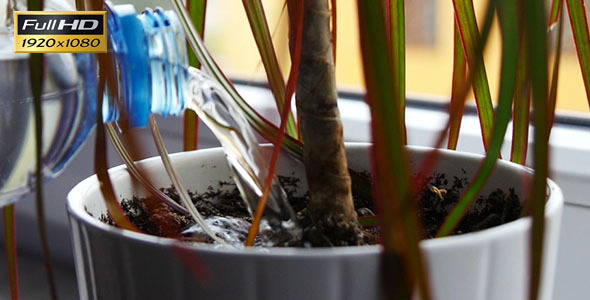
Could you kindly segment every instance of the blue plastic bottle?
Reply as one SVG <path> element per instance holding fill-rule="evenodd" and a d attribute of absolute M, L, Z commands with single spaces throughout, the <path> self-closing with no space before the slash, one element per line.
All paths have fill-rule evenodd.
<path fill-rule="evenodd" d="M 262 187 L 268 172 L 268 159 L 262 156 L 255 136 L 243 113 L 219 84 L 197 69 L 188 66 L 188 58 L 184 33 L 175 12 L 147 9 L 138 15 L 132 5 L 107 6 L 109 48 L 115 73 L 116 98 L 103 97 L 103 118 L 105 122 L 117 122 L 123 108 L 131 127 L 145 127 L 152 113 L 164 116 L 181 114 L 187 109 L 195 110 L 202 120 L 214 133 L 222 143 L 237 185 L 250 210 L 254 211 L 262 193 Z M 59 123 L 59 129 L 47 139 L 50 154 L 44 156 L 45 174 L 49 177 L 55 176 L 75 153 L 92 129 L 96 121 L 97 63 L 93 54 L 57 54 L 55 59 L 47 55 L 47 63 L 51 64 L 53 60 L 62 60 L 48 69 L 56 74 L 45 76 L 56 82 L 62 77 L 71 82 L 70 90 L 75 94 L 70 102 L 64 94 L 65 87 L 54 100 L 60 108 L 59 116 L 68 115 L 66 119 L 46 112 L 50 109 L 44 99 L 44 114 L 48 122 Z M 293 213 L 286 199 L 286 195 L 275 177 L 263 221 L 263 227 L 280 229 L 269 233 L 269 244 L 280 243 L 297 237 L 300 233 Z M 14 200 L 18 195 L 27 191 L 30 180 L 22 180 L 10 186 L 4 177 L 15 177 L 9 172 L 0 172 L 0 206 Z M 27 116 L 32 115 L 31 95 L 27 97 L 21 96 L 24 106 L 13 105 L 26 111 Z M 16 144 L 13 139 L 6 144 L 0 144 L 0 154 L 11 153 L 10 149 Z M 7 136 L 3 126 L 11 125 L 10 120 L 4 120 L 0 112 L 0 137 Z M 31 117 L 21 131 L 26 131 L 31 139 Z M 0 157 L 0 164 L 11 165 L 14 161 Z M 28 162 L 26 175 L 30 176 L 34 159 Z M 20 89 L 29 91 L 30 87 L 23 81 Z M 279 236 L 281 231 L 288 236 Z M 0 107 L 5 104 L 0 99 Z M 12 166 L 15 171 L 21 168 Z M 24 113 L 13 111 L 19 115 Z"/>

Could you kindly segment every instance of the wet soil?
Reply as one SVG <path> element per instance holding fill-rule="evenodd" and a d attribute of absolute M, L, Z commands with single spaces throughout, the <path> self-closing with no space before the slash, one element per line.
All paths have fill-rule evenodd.
<path fill-rule="evenodd" d="M 122 207 L 128 217 L 139 229 L 148 234 L 165 237 L 172 237 L 210 243 L 212 239 L 194 238 L 182 236 L 182 232 L 195 224 L 191 217 L 178 214 L 155 198 L 134 198 L 122 200 Z M 434 238 L 446 217 L 458 201 L 462 191 L 468 184 L 467 180 L 456 177 L 449 179 L 443 174 L 437 174 L 430 178 L 429 184 L 417 195 L 418 213 L 423 224 L 423 238 Z M 522 212 L 521 202 L 512 188 L 507 191 L 498 189 L 487 195 L 480 196 L 454 231 L 453 234 L 462 234 L 482 230 L 515 220 L 521 216 Z M 221 216 L 228 216 L 251 222 L 251 218 L 234 182 L 220 181 L 217 187 L 209 187 L 206 192 L 196 193 L 188 192 L 193 202 L 204 217 Z M 278 177 L 303 228 L 303 240 L 301 246 L 309 247 L 330 246 L 325 244 L 324 239 L 318 237 L 306 208 L 310 195 L 297 196 L 299 179 L 291 177 Z M 372 200 L 353 195 L 357 215 L 366 219 L 375 216 L 376 209 Z M 379 233 L 377 226 L 363 226 L 364 244 L 377 244 Z M 162 190 L 176 201 L 180 201 L 174 188 L 167 188 Z M 115 225 L 109 215 L 101 215 L 100 220 L 108 224 Z"/>

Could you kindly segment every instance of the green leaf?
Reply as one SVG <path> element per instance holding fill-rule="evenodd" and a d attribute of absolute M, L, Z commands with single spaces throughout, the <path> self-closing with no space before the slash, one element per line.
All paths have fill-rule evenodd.
<path fill-rule="evenodd" d="M 531 242 L 532 253 L 530 262 L 531 276 L 529 295 L 530 300 L 538 299 L 542 267 L 543 245 L 545 220 L 544 216 L 545 210 L 546 190 L 548 171 L 548 159 L 549 125 L 547 121 L 549 116 L 548 107 L 548 63 L 546 30 L 547 26 L 544 5 L 536 0 L 525 0 L 525 18 L 529 44 L 528 48 L 534 110 L 534 171 L 531 197 L 527 203 L 531 209 L 533 218 Z M 583 6 L 578 9 L 569 6 L 572 22 L 580 13 L 584 14 Z M 587 28 L 586 29 L 586 47 L 588 47 Z M 572 2 L 578 1 L 568 1 L 568 6 Z M 574 27 L 574 31 L 580 31 Z"/>
<path fill-rule="evenodd" d="M 454 63 L 451 100 L 449 111 L 449 120 L 438 135 L 437 141 L 434 143 L 433 148 L 438 149 L 442 147 L 446 135 L 448 130 L 448 136 L 447 149 L 456 149 L 466 98 L 475 76 L 481 65 L 478 63 L 466 74 L 467 64 L 459 30 L 455 19 L 454 42 Z M 429 152 L 419 168 L 419 172 L 414 177 L 412 186 L 412 190 L 415 194 L 420 192 L 428 182 L 428 178 L 434 169 L 439 158 L 439 151 L 434 150 Z M 483 52 L 487 42 L 494 14 L 493 6 L 488 5 L 484 25 L 478 47 Z"/>
<path fill-rule="evenodd" d="M 498 16 L 502 35 L 502 56 L 500 81 L 499 102 L 496 114 L 496 121 L 494 124 L 492 137 L 487 154 L 470 186 L 468 187 L 455 207 L 451 212 L 439 230 L 438 236 L 445 236 L 450 234 L 459 223 L 461 219 L 478 196 L 492 172 L 501 150 L 508 124 L 510 120 L 516 82 L 517 65 L 518 61 L 519 30 L 517 16 L 517 6 L 515 1 L 491 1 L 489 6 L 497 5 Z"/>
<path fill-rule="evenodd" d="M 286 100 L 291 100 L 295 91 L 297 81 L 301 56 L 302 39 L 304 6 L 303 5 L 303 1 L 295 0 L 286 0 L 286 2 L 289 18 L 289 50 L 291 61 L 291 67 L 286 88 Z M 297 132 L 298 140 L 301 141 L 301 137 L 299 123 L 297 123 Z"/>
<path fill-rule="evenodd" d="M 202 68 L 211 76 L 218 81 L 243 112 L 250 123 L 256 131 L 269 141 L 275 141 L 278 134 L 278 128 L 259 114 L 241 97 L 232 84 L 217 65 L 205 47 L 189 17 L 188 13 L 183 5 L 182 0 L 170 0 L 173 7 L 179 17 L 181 24 L 185 30 L 189 43 L 202 64 Z M 303 155 L 303 146 L 301 142 L 290 136 L 286 136 L 283 141 L 283 147 L 291 154 L 295 157 L 301 159 Z"/>
<path fill-rule="evenodd" d="M 198 147 L 198 139 L 199 125 L 198 118 L 195 112 L 191 110 L 186 110 L 184 114 L 184 125 L 183 146 L 183 150 L 186 151 L 196 150 Z M 193 23 L 202 38 L 204 33 L 207 0 L 187 0 L 186 5 L 191 17 Z M 200 68 L 200 62 L 192 50 L 189 53 L 189 64 L 196 68 Z"/>
<path fill-rule="evenodd" d="M 483 141 L 485 149 L 489 151 L 489 145 L 491 137 L 494 120 L 494 113 L 490 94 L 489 85 L 483 60 L 483 53 L 481 46 L 480 39 L 472 0 L 453 0 L 455 11 L 455 17 L 461 37 L 468 64 L 474 71 L 473 84 L 473 88 L 476 100 Z"/>
<path fill-rule="evenodd" d="M 368 216 L 364 217 L 359 217 L 358 220 L 360 225 L 364 227 L 371 227 L 378 226 L 379 224 L 378 220 L 378 216 Z"/>
<path fill-rule="evenodd" d="M 185 110 L 183 124 L 184 128 L 183 135 L 183 151 L 190 151 L 198 149 L 199 125 L 199 120 L 197 115 L 194 111 L 190 110 Z"/>
<path fill-rule="evenodd" d="M 557 22 L 560 18 L 563 5 L 563 0 L 552 0 L 549 22 L 549 29 L 550 29 L 557 24 Z"/>
<path fill-rule="evenodd" d="M 511 152 L 511 161 L 525 166 L 528 148 L 529 128 L 530 100 L 531 94 L 531 87 L 529 70 L 528 45 L 525 35 L 520 43 L 521 45 L 518 62 L 517 79 L 515 93 L 513 113 L 513 128 Z"/>
<path fill-rule="evenodd" d="M 74 1 L 76 2 L 76 10 L 81 11 L 85 11 L 86 9 L 85 4 L 85 0 L 78 0 Z"/>
<path fill-rule="evenodd" d="M 15 218 L 14 203 L 3 207 L 4 225 L 4 231 L 5 253 L 8 271 L 8 275 L 11 299 L 15 300 L 19 300 L 19 287 L 17 259 L 17 252 Z"/>
<path fill-rule="evenodd" d="M 30 11 L 43 11 L 44 5 L 44 1 L 42 0 L 27 0 L 27 10 Z"/>
<path fill-rule="evenodd" d="M 433 147 L 437 149 L 442 147 L 447 131 L 449 131 L 449 135 L 458 133 L 450 132 L 460 128 L 460 124 L 452 125 L 453 122 L 460 123 L 466 98 L 478 70 L 481 66 L 480 61 L 476 61 L 476 64 L 470 68 L 465 81 L 454 80 L 453 100 L 450 106 L 450 116 L 447 125 L 441 130 Z M 419 168 L 420 171 L 414 177 L 412 189 L 417 194 L 427 183 L 427 179 L 434 169 L 439 158 L 439 151 L 430 151 Z M 494 7 L 493 2 L 489 2 L 486 10 L 484 22 L 481 35 L 477 49 L 483 53 L 486 45 L 494 18 Z M 460 51 L 464 53 L 461 49 L 455 52 L 456 56 Z M 453 140 L 451 140 L 450 146 L 454 146 Z M 455 45 L 459 45 L 458 40 Z M 455 125 L 455 128 L 450 128 Z"/>
<path fill-rule="evenodd" d="M 189 12 L 191 20 L 201 38 L 204 36 L 205 24 L 206 16 L 207 0 L 186 0 L 186 7 Z M 196 68 L 200 68 L 200 62 L 192 49 L 189 53 L 189 64 Z"/>
<path fill-rule="evenodd" d="M 57 294 L 50 250 L 46 226 L 43 192 L 43 126 L 42 95 L 44 64 L 44 58 L 42 53 L 31 53 L 29 61 L 29 69 L 32 91 L 34 102 L 33 101 L 35 120 L 35 135 L 36 161 L 35 176 L 36 212 L 38 224 L 38 228 L 43 252 L 44 262 L 50 289 L 51 299 L 57 299 Z"/>
<path fill-rule="evenodd" d="M 358 9 L 362 55 L 367 96 L 371 108 L 372 122 L 374 171 L 375 195 L 381 209 L 380 218 L 385 254 L 383 264 L 397 266 L 396 270 L 383 270 L 405 274 L 401 279 L 390 282 L 389 296 L 401 299 L 410 298 L 412 283 L 416 279 L 422 299 L 431 299 L 427 278 L 424 271 L 424 264 L 419 246 L 421 232 L 410 190 L 408 159 L 404 147 L 404 128 L 399 120 L 401 95 L 392 88 L 398 81 L 399 72 L 395 72 L 389 51 L 386 23 L 382 9 L 382 4 L 377 1 L 357 0 Z M 405 266 L 406 273 L 400 268 Z"/>
<path fill-rule="evenodd" d="M 29 60 L 29 70 L 30 80 L 33 98 L 33 108 L 35 119 L 35 139 L 36 157 L 35 180 L 36 186 L 35 190 L 36 198 L 36 211 L 38 223 L 38 227 L 42 248 L 47 279 L 49 284 L 51 299 L 57 299 L 57 294 L 50 251 L 47 234 L 43 195 L 43 127 L 42 94 L 44 75 L 44 58 L 42 53 L 31 53 Z M 44 7 L 44 0 L 27 0 L 27 7 L 29 11 L 42 11 Z"/>
<path fill-rule="evenodd" d="M 397 110 L 398 114 L 396 120 L 399 120 L 404 131 L 404 144 L 407 144 L 407 134 L 405 130 L 405 120 L 406 76 L 406 68 L 405 61 L 406 57 L 405 52 L 405 27 L 404 4 L 404 0 L 388 0 L 390 12 L 387 16 L 391 19 L 385 22 L 391 26 L 390 32 L 391 36 L 388 40 L 392 43 L 389 48 L 391 51 L 392 71 L 394 74 L 393 89 L 396 96 L 398 108 Z"/>
<path fill-rule="evenodd" d="M 548 108 L 549 118 L 549 124 L 553 124 L 555 115 L 557 96 L 559 73 L 561 57 L 561 49 L 563 37 L 563 17 L 560 15 L 563 4 L 563 0 L 556 0 L 560 5 L 557 17 L 559 20 L 557 37 L 557 41 L 555 42 L 553 66 L 549 96 L 549 104 Z M 549 126 L 549 133 L 551 132 L 552 126 Z"/>
<path fill-rule="evenodd" d="M 457 146 L 465 102 L 465 98 L 461 96 L 461 89 L 466 79 L 466 67 L 467 67 L 465 55 L 463 48 L 459 31 L 456 19 L 454 25 L 454 56 L 453 69 L 452 86 L 450 115 L 449 126 L 448 143 L 447 148 L 450 149 L 455 150 Z"/>
<path fill-rule="evenodd" d="M 262 61 L 265 68 L 270 87 L 276 102 L 279 112 L 282 112 L 285 104 L 285 96 L 286 96 L 284 80 L 279 65 L 272 41 L 272 39 L 262 5 L 261 0 L 243 0 L 243 2 L 252 32 L 259 50 Z M 287 127 L 288 134 L 296 138 L 298 137 L 297 126 L 292 114 L 290 112 Z"/>
<path fill-rule="evenodd" d="M 576 47 L 580 66 L 589 105 L 590 105 L 590 38 L 588 28 L 588 24 L 584 2 L 583 0 L 566 0 Z"/>

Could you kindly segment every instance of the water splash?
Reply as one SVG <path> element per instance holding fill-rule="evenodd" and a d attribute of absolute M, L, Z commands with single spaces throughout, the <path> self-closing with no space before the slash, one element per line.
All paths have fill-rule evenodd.
<path fill-rule="evenodd" d="M 250 125 L 237 105 L 231 99 L 227 92 L 214 80 L 196 68 L 189 68 L 188 83 L 190 101 L 187 102 L 187 107 L 195 111 L 201 119 L 212 131 L 220 141 L 223 147 L 232 172 L 232 176 L 252 216 L 263 193 L 263 184 L 269 171 L 269 161 L 261 154 L 261 148 Z M 260 235 L 263 246 L 288 245 L 293 244 L 300 240 L 302 232 L 296 221 L 295 215 L 288 201 L 287 196 L 275 176 L 273 180 L 261 225 Z"/>
<path fill-rule="evenodd" d="M 214 216 L 204 219 L 207 225 L 215 235 L 234 247 L 240 248 L 244 245 L 251 223 L 241 218 L 237 218 L 229 216 Z M 189 237 L 199 240 L 214 243 L 213 239 L 205 232 L 201 226 L 196 224 L 182 232 L 182 236 Z"/>

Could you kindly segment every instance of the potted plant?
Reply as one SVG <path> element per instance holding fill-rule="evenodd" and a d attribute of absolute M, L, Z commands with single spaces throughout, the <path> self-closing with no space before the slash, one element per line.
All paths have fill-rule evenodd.
<path fill-rule="evenodd" d="M 361 221 L 378 222 L 381 246 L 357 246 L 323 249 L 256 249 L 228 250 L 209 245 L 181 243 L 176 240 L 150 236 L 121 228 L 134 229 L 114 200 L 155 193 L 154 188 L 136 189 L 136 178 L 149 177 L 155 187 L 167 187 L 171 183 L 163 173 L 170 170 L 159 165 L 159 158 L 128 165 L 107 172 L 97 168 L 98 177 L 85 180 L 72 190 L 68 200 L 81 294 L 85 299 L 183 298 L 198 295 L 205 297 L 243 297 L 257 299 L 293 298 L 342 299 L 376 299 L 383 296 L 409 299 L 414 293 L 424 299 L 513 299 L 550 297 L 562 203 L 561 191 L 548 179 L 548 138 L 553 117 L 558 67 L 548 87 L 548 59 L 544 8 L 533 1 L 514 3 L 507 1 L 490 1 L 481 35 L 478 31 L 471 1 L 456 0 L 455 5 L 456 22 L 454 87 L 450 107 L 449 148 L 455 148 L 465 98 L 470 86 L 474 87 L 487 157 L 457 152 L 406 147 L 403 110 L 405 101 L 403 1 L 358 2 L 359 18 L 367 97 L 372 113 L 373 145 L 351 145 L 345 150 L 337 114 L 328 1 L 288 1 L 293 68 L 286 86 L 273 69 L 272 50 L 259 1 L 244 1 L 272 88 L 282 115 L 281 127 L 277 130 L 250 114 L 248 120 L 256 130 L 276 145 L 281 145 L 292 154 L 279 156 L 279 147 L 264 149 L 279 173 L 287 176 L 293 172 L 303 180 L 302 187 L 310 190 L 310 220 L 329 244 L 362 244 L 362 230 L 354 209 L 348 168 L 371 172 L 378 217 L 369 216 Z M 471 182 L 438 230 L 439 235 L 451 234 L 479 194 L 485 195 L 496 189 L 514 189 L 526 217 L 485 230 L 456 236 L 424 240 L 416 205 L 416 198 L 430 181 L 424 179 L 436 172 L 454 176 L 462 172 Z M 202 190 L 229 175 L 222 150 L 217 149 L 163 156 L 194 190 Z M 535 134 L 533 171 L 498 159 L 514 101 L 515 129 L 528 128 L 529 96 L 531 89 L 534 106 Z M 497 108 L 493 110 L 482 60 L 485 43 L 493 17 L 497 13 L 502 33 L 502 75 Z M 179 1 L 173 1 L 192 47 L 206 69 L 236 102 L 240 101 L 221 72 L 207 54 Z M 524 163 L 528 133 L 514 131 L 513 161 Z M 297 141 L 298 134 L 288 113 L 295 84 L 303 147 Z M 554 1 L 550 22 L 562 28 L 561 1 Z M 581 22 L 575 1 L 568 1 L 572 23 Z M 108 211 L 119 228 L 107 225 L 96 219 Z M 587 35 L 576 35 L 577 47 L 589 45 Z M 444 194 L 439 186 L 430 186 L 430 190 L 444 201 Z M 117 196 L 109 186 L 109 173 Z M 588 58 L 580 54 L 582 63 Z M 260 210 L 250 207 L 252 214 Z"/>
<path fill-rule="evenodd" d="M 196 295 L 205 299 L 231 299 L 237 297 L 250 299 L 380 299 L 384 287 L 391 284 L 392 277 L 382 282 L 379 277 L 381 245 L 307 249 L 297 248 L 230 249 L 203 243 L 189 244 L 172 239 L 159 237 L 123 230 L 101 222 L 98 218 L 107 212 L 96 177 L 90 177 L 76 186 L 68 195 L 68 203 L 81 297 L 91 299 L 185 299 Z M 512 222 L 482 231 L 443 238 L 424 240 L 420 244 L 428 269 L 432 293 L 439 299 L 520 299 L 525 297 L 527 291 L 526 278 L 529 273 L 526 257 L 530 250 L 528 241 L 531 225 L 531 218 L 522 218 Z M 211 186 L 217 187 L 219 181 L 229 179 L 230 174 L 222 149 L 206 149 L 170 155 L 173 164 L 185 183 L 196 191 L 206 191 Z M 561 193 L 555 184 L 549 181 L 550 196 L 546 214 L 547 219 L 544 263 L 543 296 L 550 296 L 562 204 Z M 436 171 L 452 174 L 474 175 L 482 159 L 479 155 L 440 150 L 441 161 Z M 521 196 L 523 191 L 522 179 L 532 174 L 528 170 L 501 160 L 490 180 L 491 186 L 516 188 Z M 119 199 L 130 199 L 135 195 L 147 196 L 150 192 L 141 189 L 123 165 L 109 171 Z M 158 157 L 137 164 L 156 186 L 168 187 L 171 183 Z M 369 170 L 369 144 L 349 144 L 347 150 L 350 166 L 358 170 Z M 287 155 L 281 155 L 277 174 L 304 178 L 305 172 L 300 162 Z M 430 149 L 411 146 L 408 150 L 412 168 L 417 172 Z M 266 147 L 266 154 L 270 155 L 273 149 Z M 487 188 L 483 193 L 488 194 L 493 189 Z M 302 184 L 300 192 L 306 188 L 306 184 Z"/>

